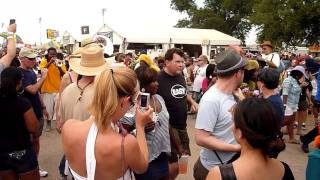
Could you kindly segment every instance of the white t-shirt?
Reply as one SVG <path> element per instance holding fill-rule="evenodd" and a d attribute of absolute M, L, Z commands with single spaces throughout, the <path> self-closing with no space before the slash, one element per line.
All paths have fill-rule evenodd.
<path fill-rule="evenodd" d="M 313 87 L 312 92 L 312 96 L 316 96 L 317 92 L 317 81 L 318 80 L 314 79 L 311 81 L 312 89 Z"/>
<path fill-rule="evenodd" d="M 203 96 L 200 102 L 199 108 L 196 120 L 195 128 L 197 129 L 204 130 L 211 133 L 211 135 L 220 140 L 228 144 L 236 144 L 232 129 L 233 129 L 233 121 L 231 112 L 231 108 L 235 105 L 236 102 L 233 95 L 229 95 L 225 94 L 218 89 L 213 85 Z M 221 164 L 219 160 L 212 149 L 201 147 L 200 156 L 200 160 L 202 164 L 206 169 L 210 170 L 215 166 Z M 220 158 L 225 163 L 231 159 L 235 154 L 234 152 L 226 152 L 216 151 Z"/>
<path fill-rule="evenodd" d="M 262 58 L 268 60 L 266 61 L 271 61 L 275 64 L 277 68 L 280 66 L 280 55 L 279 57 L 278 53 L 271 53 L 267 55 L 263 54 L 262 53 Z"/>
<path fill-rule="evenodd" d="M 206 70 L 208 65 L 205 66 L 201 67 L 200 67 L 196 70 L 194 82 L 193 87 L 193 91 L 197 92 L 201 92 L 200 91 L 202 87 L 202 83 L 203 81 L 206 77 Z"/>

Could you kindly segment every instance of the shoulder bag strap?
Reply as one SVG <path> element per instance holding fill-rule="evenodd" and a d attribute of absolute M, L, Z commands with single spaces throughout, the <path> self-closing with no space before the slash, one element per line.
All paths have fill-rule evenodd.
<path fill-rule="evenodd" d="M 221 159 L 217 152 L 216 151 L 215 149 L 214 152 L 216 156 L 219 160 L 221 164 L 224 164 Z"/>

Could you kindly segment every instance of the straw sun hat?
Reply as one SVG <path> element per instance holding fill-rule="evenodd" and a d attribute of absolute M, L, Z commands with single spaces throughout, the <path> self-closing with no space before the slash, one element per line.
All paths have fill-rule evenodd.
<path fill-rule="evenodd" d="M 80 53 L 75 56 L 71 56 L 71 57 L 69 61 L 70 68 L 80 75 L 89 76 L 95 76 L 97 75 L 108 67 L 110 67 L 110 63 L 109 65 L 108 61 L 109 60 L 104 58 L 103 48 L 101 48 L 98 44 L 94 43 L 89 46 L 82 47 L 77 51 Z"/>

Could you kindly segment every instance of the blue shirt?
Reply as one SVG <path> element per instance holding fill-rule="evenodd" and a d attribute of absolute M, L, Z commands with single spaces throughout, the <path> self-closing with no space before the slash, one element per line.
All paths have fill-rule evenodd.
<path fill-rule="evenodd" d="M 277 94 L 275 95 L 269 96 L 267 99 L 272 105 L 275 110 L 277 111 L 280 118 L 280 124 L 282 127 L 284 119 L 285 115 L 284 107 L 283 102 L 279 94 Z"/>
<path fill-rule="evenodd" d="M 299 86 L 298 81 L 291 76 L 288 76 L 283 82 L 283 86 L 282 93 L 283 95 L 287 95 L 287 106 L 293 109 L 297 109 L 300 97 L 301 89 L 300 84 Z"/>
<path fill-rule="evenodd" d="M 23 89 L 24 87 L 24 91 L 23 96 L 27 98 L 31 103 L 37 118 L 39 119 L 43 117 L 43 115 L 41 103 L 39 93 L 33 94 L 30 93 L 25 90 L 25 88 L 29 86 L 37 83 L 37 79 L 36 75 L 34 71 L 30 69 L 31 70 L 27 70 L 20 68 L 19 68 L 21 71 L 23 75 L 22 84 Z"/>

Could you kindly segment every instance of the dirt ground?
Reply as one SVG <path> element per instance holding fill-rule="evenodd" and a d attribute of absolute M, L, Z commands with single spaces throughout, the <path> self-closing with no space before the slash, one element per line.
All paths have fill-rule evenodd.
<path fill-rule="evenodd" d="M 42 179 L 51 180 L 55 180 L 59 179 L 58 167 L 60 160 L 62 156 L 62 148 L 59 134 L 54 130 L 48 132 L 43 132 L 41 139 L 41 146 L 39 162 L 41 168 L 49 172 L 49 176 Z M 291 168 L 294 174 L 296 180 L 301 180 L 305 179 L 305 172 L 307 161 L 307 154 L 303 153 L 301 149 L 300 150 L 300 145 L 295 145 L 287 144 L 287 149 L 280 154 L 278 159 L 287 163 Z M 195 117 L 196 116 L 192 115 L 188 117 L 188 131 L 190 139 L 190 146 L 192 155 L 189 159 L 188 167 L 188 171 L 186 175 L 179 175 L 177 180 L 190 180 L 194 179 L 193 176 L 193 166 L 199 156 L 199 152 L 200 148 L 196 144 L 194 138 L 194 131 Z M 307 128 L 309 129 L 312 127 L 313 121 L 307 121 Z"/>

